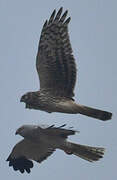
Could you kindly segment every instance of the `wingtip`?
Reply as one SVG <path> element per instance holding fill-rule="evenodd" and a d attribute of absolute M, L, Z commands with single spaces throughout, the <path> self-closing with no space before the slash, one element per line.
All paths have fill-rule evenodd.
<path fill-rule="evenodd" d="M 68 10 L 67 9 L 64 13 L 67 17 L 68 11 Z"/>
<path fill-rule="evenodd" d="M 63 7 L 61 6 L 58 12 L 60 11 L 61 13 L 63 11 Z"/>
<path fill-rule="evenodd" d="M 54 16 L 55 16 L 56 10 L 55 8 L 52 13 L 51 17 Z"/>
<path fill-rule="evenodd" d="M 66 124 L 64 124 L 60 126 L 57 128 L 62 128 L 68 125 Z"/>
<path fill-rule="evenodd" d="M 10 155 L 6 160 L 6 161 L 10 161 Z"/>
<path fill-rule="evenodd" d="M 67 18 L 68 19 L 64 22 L 64 26 L 68 25 L 71 20 L 71 17 Z"/>
<path fill-rule="evenodd" d="M 48 21 L 46 20 L 43 26 L 43 28 L 47 26 Z"/>
<path fill-rule="evenodd" d="M 13 159 L 9 156 L 6 161 L 9 161 L 9 166 L 13 166 L 13 168 L 16 172 L 18 169 L 21 173 L 25 173 L 23 172 L 27 171 L 25 172 L 30 173 L 32 171 L 29 169 L 33 168 L 33 162 L 32 161 L 25 158 L 26 157 L 15 158 L 17 159 L 13 158 Z"/>

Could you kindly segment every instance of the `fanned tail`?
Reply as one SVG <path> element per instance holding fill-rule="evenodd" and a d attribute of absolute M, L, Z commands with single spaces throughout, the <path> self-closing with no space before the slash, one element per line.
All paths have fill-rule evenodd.
<path fill-rule="evenodd" d="M 68 154 L 73 154 L 77 156 L 90 162 L 97 161 L 101 158 L 103 157 L 105 149 L 100 147 L 94 147 L 83 145 L 73 143 L 69 142 L 66 143 L 68 143 L 65 149 L 63 150 Z"/>

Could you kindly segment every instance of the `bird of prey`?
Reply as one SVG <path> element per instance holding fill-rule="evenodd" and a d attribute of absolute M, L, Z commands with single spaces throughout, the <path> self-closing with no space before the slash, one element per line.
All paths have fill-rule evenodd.
<path fill-rule="evenodd" d="M 70 17 L 66 18 L 68 13 L 67 9 L 62 15 L 63 8 L 60 8 L 58 12 L 54 10 L 51 16 L 47 22 L 47 19 L 43 26 L 39 43 L 38 51 L 36 59 L 36 68 L 39 76 L 40 84 L 40 91 L 33 92 L 29 92 L 25 94 L 21 97 L 20 101 L 26 103 L 26 108 L 40 110 L 45 111 L 49 113 L 54 112 L 66 113 L 75 114 L 79 113 L 88 116 L 105 121 L 111 119 L 112 113 L 96 109 L 82 105 L 76 104 L 73 98 L 74 94 L 74 89 L 76 81 L 76 67 L 75 60 L 73 55 L 69 37 L 68 30 L 68 25 L 70 21 Z"/>
<path fill-rule="evenodd" d="M 30 170 L 33 166 L 33 160 L 39 163 L 46 159 L 57 149 L 63 150 L 66 154 L 71 155 L 73 154 L 90 162 L 97 161 L 101 158 L 103 157 L 105 149 L 100 147 L 92 147 L 84 145 L 76 144 L 69 141 L 67 141 L 67 137 L 71 135 L 73 135 L 78 131 L 62 128 L 66 125 L 63 125 L 59 127 L 54 127 L 54 125 L 50 126 L 44 125 L 39 126 L 35 125 L 22 125 L 15 133 L 21 135 L 24 139 L 17 143 L 14 147 L 11 153 L 7 159 L 8 162 L 9 160 L 9 166 L 13 166 L 13 168 L 16 172 L 18 170 L 22 173 L 26 172 L 30 174 Z"/>

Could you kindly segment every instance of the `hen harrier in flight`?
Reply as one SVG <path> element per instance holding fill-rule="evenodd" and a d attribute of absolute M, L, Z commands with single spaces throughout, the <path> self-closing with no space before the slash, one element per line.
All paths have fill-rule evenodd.
<path fill-rule="evenodd" d="M 39 163 L 40 163 L 53 153 L 56 149 L 60 149 L 64 151 L 65 153 L 69 155 L 73 154 L 90 162 L 96 161 L 103 157 L 104 153 L 104 148 L 94 147 L 92 147 L 84 145 L 77 144 L 67 141 L 67 137 L 76 133 L 76 130 L 66 129 L 63 128 L 65 125 L 58 127 L 54 127 L 54 125 L 50 126 L 42 125 L 44 126 L 28 125 L 23 125 L 15 132 L 25 138 L 15 145 L 12 151 L 7 160 L 8 162 L 9 160 L 9 166 L 13 166 L 13 168 L 15 171 L 19 170 L 22 174 L 25 171 L 30 174 L 30 170 L 33 166 L 33 162 L 30 160 L 33 160 Z"/>
<path fill-rule="evenodd" d="M 38 50 L 36 61 L 36 68 L 39 76 L 40 84 L 40 91 L 33 92 L 29 92 L 22 96 L 20 101 L 26 103 L 26 108 L 32 109 L 36 109 L 48 112 L 49 113 L 53 112 L 57 112 L 75 114 L 79 113 L 88 116 L 99 119 L 104 121 L 111 119 L 112 113 L 96 109 L 82 105 L 76 104 L 73 98 L 74 94 L 74 89 L 76 81 L 76 67 L 75 60 L 73 55 L 68 32 L 68 25 L 70 21 L 70 17 L 66 19 L 68 11 L 65 11 L 62 16 L 62 9 L 61 7 L 56 15 L 55 9 L 53 12 L 49 20 L 45 22 L 45 23 L 42 29 Z"/>

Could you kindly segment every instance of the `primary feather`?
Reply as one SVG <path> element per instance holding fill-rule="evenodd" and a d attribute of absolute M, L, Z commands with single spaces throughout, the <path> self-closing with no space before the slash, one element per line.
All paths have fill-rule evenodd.
<path fill-rule="evenodd" d="M 39 76 L 40 84 L 40 91 L 27 93 L 21 97 L 21 102 L 26 102 L 26 108 L 40 110 L 48 112 L 48 113 L 55 112 L 74 114 L 82 114 L 88 116 L 105 121 L 111 119 L 112 113 L 85 106 L 75 103 L 73 98 L 74 94 L 74 89 L 76 81 L 76 66 L 69 37 L 68 30 L 68 26 L 71 19 L 70 17 L 67 17 L 68 11 L 66 10 L 63 14 L 63 9 L 62 6 L 56 14 L 56 10 L 54 10 L 48 21 L 47 19 L 43 26 L 40 38 L 36 60 L 36 68 Z"/>

